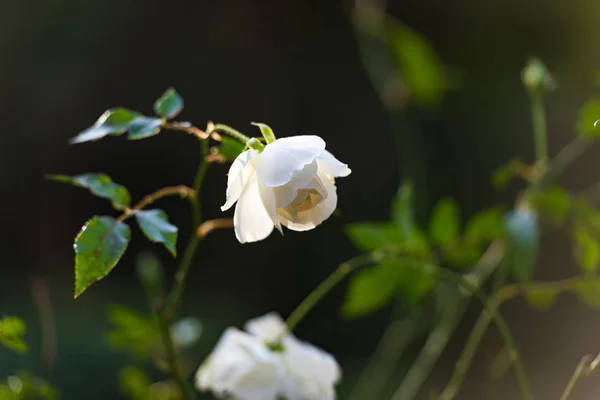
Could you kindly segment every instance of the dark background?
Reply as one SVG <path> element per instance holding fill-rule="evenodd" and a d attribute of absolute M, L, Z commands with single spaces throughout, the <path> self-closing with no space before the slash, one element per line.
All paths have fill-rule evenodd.
<path fill-rule="evenodd" d="M 0 216 L 0 314 L 23 316 L 29 326 L 30 356 L 22 357 L 0 348 L 0 376 L 28 367 L 58 385 L 66 399 L 117 399 L 117 368 L 127 359 L 104 346 L 103 333 L 109 326 L 104 313 L 106 303 L 122 303 L 143 311 L 146 303 L 134 272 L 135 255 L 152 248 L 172 273 L 176 264 L 161 247 L 150 245 L 134 227 L 131 247 L 110 276 L 73 301 L 73 238 L 90 215 L 111 213 L 110 205 L 79 190 L 43 180 L 46 173 L 104 172 L 129 188 L 135 200 L 164 185 L 190 184 L 198 162 L 199 147 L 190 136 L 170 132 L 137 143 L 111 137 L 97 143 L 68 146 L 67 140 L 92 123 L 106 108 L 121 105 L 150 114 L 153 102 L 168 86 L 174 86 L 187 101 L 181 118 L 203 127 L 207 120 L 226 123 L 252 135 L 259 133 L 248 122 L 266 121 L 279 137 L 306 133 L 322 135 L 331 151 L 354 170 L 351 176 L 338 180 L 340 214 L 311 232 L 274 234 L 262 243 L 240 246 L 231 231 L 216 232 L 201 247 L 186 291 L 183 314 L 198 316 L 206 329 L 198 351 L 198 361 L 209 351 L 224 328 L 272 310 L 287 316 L 309 291 L 341 262 L 357 254 L 341 230 L 349 222 L 386 219 L 404 167 L 393 135 L 398 135 L 401 148 L 407 134 L 395 131 L 363 68 L 345 4 L 336 0 L 289 1 L 0 0 L 0 182 L 3 210 Z M 422 147 L 413 149 L 423 160 L 424 180 L 415 183 L 425 194 L 417 209 L 424 215 L 440 196 L 452 195 L 461 203 L 465 217 L 492 203 L 509 205 L 515 191 L 493 192 L 489 177 L 494 167 L 517 155 L 528 162 L 532 157 L 528 98 L 520 82 L 520 72 L 530 55 L 538 55 L 548 64 L 560 87 L 549 99 L 550 152 L 554 153 L 570 140 L 576 109 L 594 90 L 593 81 L 599 66 L 600 3 L 589 0 L 481 1 L 411 1 L 390 1 L 390 12 L 429 39 L 445 64 L 459 76 L 457 88 L 449 92 L 436 111 L 411 111 L 409 118 Z M 556 399 L 582 354 L 600 350 L 599 316 L 567 296 L 548 313 L 532 312 L 518 299 L 505 308 L 539 397 Z M 297 335 L 334 353 L 344 368 L 343 395 L 374 347 L 386 323 L 389 310 L 355 321 L 343 321 L 338 310 L 345 289 L 337 288 L 298 328 Z M 50 372 L 40 367 L 40 327 L 29 284 L 32 275 L 45 279 L 58 325 L 58 360 Z M 539 265 L 540 277 L 566 277 L 574 273 L 565 236 L 548 235 Z M 493 383 L 486 397 L 480 391 L 487 369 L 474 367 L 462 398 L 516 398 L 516 387 L 511 374 Z M 207 218 L 222 216 L 227 166 L 213 166 L 206 181 L 203 208 Z M 590 153 L 563 179 L 573 190 L 595 182 L 598 164 Z M 470 328 L 469 321 L 462 326 L 440 364 L 432 383 L 442 386 Z M 182 200 L 166 199 L 159 204 L 181 228 L 180 249 L 189 232 L 189 208 Z M 476 362 L 485 367 L 501 348 L 501 339 L 491 330 Z M 578 399 L 591 399 L 600 385 L 593 377 L 582 384 Z"/>

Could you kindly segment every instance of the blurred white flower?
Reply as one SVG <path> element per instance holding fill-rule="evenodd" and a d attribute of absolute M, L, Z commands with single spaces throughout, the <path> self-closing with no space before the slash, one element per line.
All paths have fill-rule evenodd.
<path fill-rule="evenodd" d="M 270 400 L 275 399 L 278 392 L 281 379 L 281 369 L 278 358 L 275 353 L 271 352 L 259 339 L 235 328 L 228 328 L 224 333 L 212 353 L 199 369 L 196 375 L 196 387 L 202 391 L 210 390 L 217 396 L 224 398 L 231 396 L 240 400 Z"/>
<path fill-rule="evenodd" d="M 352 171 L 325 149 L 325 142 L 319 136 L 295 136 L 276 140 L 267 145 L 262 152 L 251 149 L 244 152 L 237 157 L 229 170 L 225 204 L 221 208 L 223 212 L 236 204 L 234 222 L 236 236 L 241 243 L 258 241 L 268 237 L 275 227 L 282 232 L 282 225 L 292 230 L 301 231 L 313 229 L 332 214 L 337 204 L 337 196 L 334 178 L 348 176 Z"/>
<path fill-rule="evenodd" d="M 213 352 L 197 373 L 197 387 L 201 390 L 211 390 L 218 395 L 233 394 L 238 400 L 273 400 L 281 398 L 289 400 L 334 400 L 336 396 L 334 387 L 341 377 L 340 367 L 332 356 L 322 350 L 287 333 L 284 321 L 276 313 L 270 313 L 247 322 L 245 326 L 247 333 L 231 328 L 226 331 Z"/>

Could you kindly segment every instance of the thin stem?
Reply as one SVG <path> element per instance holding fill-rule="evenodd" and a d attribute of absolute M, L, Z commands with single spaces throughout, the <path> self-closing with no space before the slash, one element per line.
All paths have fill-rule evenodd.
<path fill-rule="evenodd" d="M 411 400 L 415 398 L 436 363 L 465 312 L 473 293 L 466 291 L 460 291 L 458 296 L 445 310 L 440 321 L 429 334 L 424 345 L 417 358 L 407 373 L 396 393 L 396 399 Z M 496 268 L 504 253 L 502 242 L 495 241 L 488 248 L 474 267 L 462 276 L 463 280 L 469 282 L 475 287 L 480 287 L 488 278 Z"/>
<path fill-rule="evenodd" d="M 358 268 L 371 263 L 375 262 L 375 258 L 373 254 L 366 254 L 354 258 L 341 264 L 302 301 L 290 315 L 286 321 L 286 324 L 289 332 L 293 331 L 297 325 L 328 292 L 332 289 L 346 276 Z"/>
<path fill-rule="evenodd" d="M 533 129 L 535 148 L 535 153 L 536 161 L 540 163 L 543 168 L 548 160 L 547 135 L 546 115 L 543 96 L 543 90 L 540 88 L 534 88 L 530 90 L 531 102 L 531 108 Z"/>
<path fill-rule="evenodd" d="M 483 311 L 478 318 L 468 338 L 468 340 L 456 364 L 452 377 L 440 396 L 438 400 L 451 400 L 456 396 L 466 376 L 467 371 L 471 365 L 479 345 L 485 334 L 492 320 L 492 316 L 489 312 Z M 559 280 L 561 281 L 547 282 L 515 283 L 507 285 L 498 290 L 491 300 L 493 305 L 496 309 L 505 302 L 532 288 L 539 288 L 550 287 L 555 289 L 559 292 L 569 291 L 572 287 L 572 279 Z"/>
<path fill-rule="evenodd" d="M 251 138 L 243 134 L 237 130 L 227 125 L 223 124 L 215 124 L 213 128 L 213 131 L 221 133 L 224 133 L 230 136 L 244 144 L 246 144 Z"/>
<path fill-rule="evenodd" d="M 486 312 L 482 312 L 476 322 L 469 335 L 468 340 L 457 362 L 456 362 L 453 374 L 448 384 L 440 396 L 438 400 L 450 400 L 454 398 L 462 385 L 467 372 L 478 349 L 478 347 L 491 321 L 492 314 Z M 497 308 L 497 303 L 493 305 Z"/>
<path fill-rule="evenodd" d="M 587 366 L 591 359 L 591 355 L 585 355 L 580 361 L 577 366 L 566 387 L 559 400 L 568 400 L 573 392 L 575 387 L 579 380 L 586 372 Z"/>
<path fill-rule="evenodd" d="M 377 346 L 377 347 L 363 372 L 360 376 L 350 396 L 350 399 L 362 400 L 368 398 L 380 398 L 380 395 L 400 358 L 401 355 L 410 342 L 418 321 L 422 313 L 414 311 L 405 319 L 395 319 L 388 325 Z"/>
<path fill-rule="evenodd" d="M 452 271 L 436 267 L 439 274 L 444 277 L 458 284 L 475 296 L 481 301 L 485 308 L 485 312 L 494 320 L 503 339 L 509 351 L 510 357 L 513 362 L 516 374 L 522 389 L 525 400 L 533 400 L 533 395 L 526 374 L 515 343 L 507 323 L 501 314 L 497 310 L 492 299 L 491 300 L 483 293 L 479 287 L 468 280 Z M 400 386 L 392 398 L 392 400 L 406 400 L 414 398 L 426 377 L 419 375 L 415 377 L 421 380 L 417 390 L 413 390 L 413 384 L 405 385 L 404 382 L 409 381 L 408 374 L 406 379 Z M 437 340 L 447 339 L 449 336 L 442 331 L 440 336 Z M 423 262 L 422 268 L 424 268 L 432 265 Z M 435 355 L 439 355 L 438 349 L 439 345 L 433 348 L 436 350 Z M 426 357 L 424 361 L 429 361 Z"/>
<path fill-rule="evenodd" d="M 195 252 L 202 238 L 197 235 L 197 231 L 200 226 L 202 219 L 200 199 L 199 193 L 207 171 L 210 164 L 205 161 L 208 154 L 208 142 L 204 139 L 201 143 L 201 156 L 202 161 L 199 167 L 194 180 L 193 190 L 198 194 L 192 204 L 193 222 L 192 233 L 187 245 L 180 263 L 175 274 L 173 287 L 169 296 L 169 301 L 165 311 L 169 320 L 176 314 L 180 305 L 185 287 L 185 281 L 188 275 Z"/>
<path fill-rule="evenodd" d="M 209 233 L 215 230 L 219 229 L 234 228 L 233 218 L 222 218 L 220 219 L 215 219 L 206 221 L 201 224 L 198 228 L 196 234 L 202 239 L 206 237 Z"/>
<path fill-rule="evenodd" d="M 164 121 L 161 125 L 162 128 L 172 130 L 184 132 L 196 136 L 199 140 L 204 140 L 208 138 L 209 134 L 202 130 L 188 123 L 176 122 L 171 122 L 171 123 Z"/>
<path fill-rule="evenodd" d="M 593 142 L 589 139 L 577 137 L 564 147 L 557 154 L 550 162 L 548 170 L 542 175 L 539 185 L 545 187 L 555 182 L 562 173 L 588 149 Z"/>
<path fill-rule="evenodd" d="M 162 316 L 164 315 L 164 309 L 157 309 L 156 311 L 162 344 L 165 350 L 165 355 L 167 363 L 169 367 L 169 372 L 172 378 L 182 390 L 183 399 L 188 400 L 196 399 L 196 394 L 182 372 L 171 334 L 170 327 L 171 325 L 164 320 Z"/>

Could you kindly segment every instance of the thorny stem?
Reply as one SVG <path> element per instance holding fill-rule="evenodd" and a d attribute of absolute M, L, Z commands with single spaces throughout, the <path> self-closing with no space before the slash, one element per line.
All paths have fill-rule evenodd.
<path fill-rule="evenodd" d="M 224 133 L 230 136 L 244 144 L 246 144 L 251 138 L 243 134 L 237 130 L 227 125 L 223 124 L 217 124 L 213 126 L 213 131 L 221 133 Z"/>

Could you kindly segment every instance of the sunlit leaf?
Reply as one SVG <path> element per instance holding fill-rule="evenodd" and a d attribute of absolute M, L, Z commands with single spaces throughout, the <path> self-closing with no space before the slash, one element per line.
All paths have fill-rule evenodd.
<path fill-rule="evenodd" d="M 600 279 L 594 279 L 578 278 L 573 283 L 573 290 L 576 295 L 581 302 L 591 307 L 596 309 L 600 309 Z"/>
<path fill-rule="evenodd" d="M 8 376 L 5 383 L 0 383 L 0 399 L 5 400 L 57 400 L 61 397 L 59 391 L 44 380 L 35 376 L 30 371 L 23 371 L 15 375 Z"/>
<path fill-rule="evenodd" d="M 384 222 L 380 223 L 366 223 L 357 223 L 346 226 L 346 231 L 349 237 L 357 248 L 364 251 L 371 251 L 380 248 L 390 246 L 399 246 L 406 242 L 403 235 L 396 225 Z"/>
<path fill-rule="evenodd" d="M 226 161 L 233 161 L 244 151 L 245 145 L 238 141 L 234 139 L 227 136 L 222 136 L 220 145 L 218 147 L 218 153 L 225 157 Z"/>
<path fill-rule="evenodd" d="M 71 145 L 72 144 L 98 140 L 108 135 L 120 135 L 126 132 L 132 122 L 136 119 L 142 116 L 142 115 L 134 111 L 124 108 L 113 108 L 108 110 L 97 120 L 95 124 L 70 140 Z"/>
<path fill-rule="evenodd" d="M 84 225 L 75 240 L 74 247 L 76 255 L 75 264 L 75 297 L 81 295 L 90 285 L 106 276 L 114 267 L 120 259 L 125 251 L 130 239 L 130 229 L 127 225 L 108 216 L 95 216 Z"/>
<path fill-rule="evenodd" d="M 128 190 L 123 186 L 113 182 L 111 178 L 108 175 L 99 173 L 89 173 L 71 177 L 64 175 L 49 175 L 48 178 L 59 182 L 71 184 L 80 187 L 89 189 L 92 194 L 110 200 L 114 209 L 123 210 L 130 207 L 131 197 Z"/>
<path fill-rule="evenodd" d="M 424 106 L 436 105 L 441 99 L 446 88 L 446 79 L 443 65 L 432 45 L 423 36 L 407 26 L 392 18 L 387 19 L 387 36 L 393 54 L 397 62 L 403 81 L 407 87 L 411 98 L 417 103 Z"/>
<path fill-rule="evenodd" d="M 137 140 L 147 138 L 155 135 L 159 133 L 161 129 L 161 125 L 163 121 L 161 118 L 144 117 L 140 117 L 131 122 L 127 138 L 130 140 Z"/>
<path fill-rule="evenodd" d="M 149 377 L 142 371 L 139 368 L 132 366 L 124 367 L 119 371 L 119 385 L 121 393 L 132 400 L 137 400 L 148 399 L 149 393 L 149 387 L 152 383 Z"/>
<path fill-rule="evenodd" d="M 539 242 L 539 224 L 536 216 L 531 210 L 525 209 L 518 209 L 509 213 L 505 219 L 506 247 L 505 262 L 507 263 L 512 274 L 517 280 L 524 281 L 531 279 L 533 275 L 538 252 Z"/>
<path fill-rule="evenodd" d="M 548 285 L 540 286 L 535 285 L 526 288 L 524 292 L 524 297 L 526 301 L 532 308 L 540 310 L 544 310 L 548 309 L 556 302 L 559 293 L 557 288 L 553 286 Z"/>
<path fill-rule="evenodd" d="M 388 303 L 396 291 L 397 285 L 397 279 L 399 271 L 394 264 L 382 264 L 356 273 L 351 279 L 343 306 L 342 311 L 345 316 L 349 318 L 354 318 L 366 315 L 374 312 L 381 308 Z"/>
<path fill-rule="evenodd" d="M 176 257 L 176 245 L 178 230 L 176 226 L 169 223 L 167 214 L 163 211 L 159 209 L 154 209 L 150 210 L 144 210 L 136 211 L 135 214 L 136 219 L 141 229 L 148 239 L 157 243 L 162 243 L 173 256 Z"/>
<path fill-rule="evenodd" d="M 600 97 L 592 97 L 585 102 L 578 112 L 578 117 L 576 123 L 576 130 L 580 136 L 594 138 L 600 136 L 600 123 L 596 124 L 597 121 L 600 120 Z"/>
<path fill-rule="evenodd" d="M 184 104 L 183 98 L 176 92 L 174 88 L 170 88 L 155 102 L 154 107 L 156 114 L 162 117 L 170 119 L 176 116 L 182 111 Z"/>
<path fill-rule="evenodd" d="M 24 336 L 26 332 L 26 325 L 24 321 L 16 317 L 6 317 L 0 320 L 0 342 L 6 347 L 18 353 L 28 353 L 28 346 L 24 340 Z"/>
<path fill-rule="evenodd" d="M 492 180 L 493 182 L 493 186 L 497 189 L 501 189 L 505 188 L 510 181 L 519 175 L 521 171 L 527 167 L 523 162 L 518 159 L 512 159 L 506 164 L 499 167 L 494 171 Z"/>
<path fill-rule="evenodd" d="M 482 244 L 504 236 L 504 210 L 500 207 L 492 207 L 476 214 L 470 218 L 466 225 L 465 232 L 465 241 L 475 244 Z"/>
<path fill-rule="evenodd" d="M 575 259 L 583 271 L 587 273 L 594 273 L 598 268 L 600 260 L 600 244 L 595 236 L 594 237 L 584 224 L 577 224 L 574 229 L 574 243 Z"/>
<path fill-rule="evenodd" d="M 107 315 L 114 328 L 106 334 L 106 341 L 111 349 L 125 351 L 135 358 L 141 361 L 150 359 L 160 344 L 160 332 L 155 318 L 151 315 L 142 314 L 130 308 L 119 305 L 110 305 L 107 310 Z"/>
<path fill-rule="evenodd" d="M 461 226 L 460 215 L 460 209 L 454 200 L 446 198 L 438 202 L 433 212 L 430 222 L 430 235 L 434 243 L 443 246 L 447 246 L 456 242 L 459 238 Z"/>
<path fill-rule="evenodd" d="M 570 197 L 567 191 L 559 186 L 555 186 L 540 192 L 536 193 L 532 200 L 534 207 L 540 212 L 546 215 L 558 223 L 562 223 L 566 218 L 570 209 L 571 202 L 570 201 Z"/>
<path fill-rule="evenodd" d="M 385 262 L 386 265 L 389 264 L 388 268 L 393 268 L 397 271 L 396 276 L 397 287 L 399 294 L 405 305 L 409 307 L 414 307 L 420 304 L 422 300 L 434 290 L 437 280 L 436 270 L 432 265 L 429 269 L 427 265 L 423 266 L 422 263 L 417 264 L 411 260 L 390 260 Z"/>

